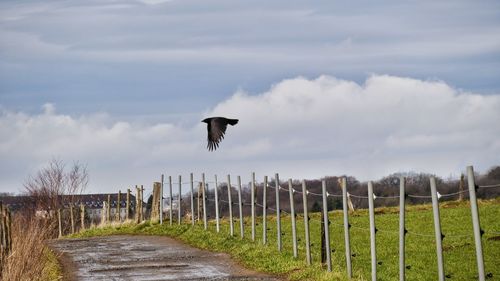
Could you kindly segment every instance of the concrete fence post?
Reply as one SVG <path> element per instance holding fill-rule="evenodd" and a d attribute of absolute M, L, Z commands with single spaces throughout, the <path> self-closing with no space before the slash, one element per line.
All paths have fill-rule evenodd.
<path fill-rule="evenodd" d="M 405 177 L 401 176 L 400 179 L 400 203 L 399 212 L 400 216 L 399 221 L 399 281 L 405 281 L 405 234 L 406 236 L 405 220 Z"/>
<path fill-rule="evenodd" d="M 311 257 L 310 240 L 309 221 L 308 210 L 307 193 L 306 183 L 304 179 L 302 182 L 303 203 L 304 226 L 305 232 L 305 240 L 306 246 L 305 244 L 306 252 L 306 260 L 308 265 L 311 265 Z"/>
<path fill-rule="evenodd" d="M 208 226 L 207 219 L 206 196 L 207 192 L 206 187 L 205 175 L 206 174 L 202 173 L 202 190 L 203 202 L 202 200 L 203 208 L 203 217 L 204 229 L 207 230 Z"/>
<path fill-rule="evenodd" d="M 342 177 L 341 181 L 341 185 L 343 202 L 343 210 L 344 232 L 345 251 L 346 263 L 346 268 L 348 279 L 352 279 L 352 265 L 351 260 L 350 237 L 350 226 L 348 218 L 348 207 L 349 203 L 347 195 L 347 181 L 345 177 Z"/>
<path fill-rule="evenodd" d="M 266 175 L 264 178 L 263 190 L 262 213 L 262 214 L 263 219 L 262 224 L 263 233 L 262 242 L 264 246 L 267 242 L 267 192 L 268 182 L 268 178 Z"/>
<path fill-rule="evenodd" d="M 85 230 L 85 206 L 82 202 L 80 205 L 80 212 L 81 228 L 80 226 L 81 230 L 81 231 Z"/>
<path fill-rule="evenodd" d="M 444 267 L 442 247 L 442 242 L 443 236 L 441 230 L 440 218 L 438 198 L 435 177 L 430 177 L 431 194 L 432 200 L 433 213 L 434 221 L 435 235 L 436 245 L 436 249 L 439 281 L 445 281 Z"/>
<path fill-rule="evenodd" d="M 181 205 L 182 199 L 182 177 L 180 174 L 178 177 L 179 182 L 178 187 L 178 224 L 179 226 L 182 222 L 182 209 Z"/>
<path fill-rule="evenodd" d="M 232 202 L 231 187 L 231 183 L 230 176 L 228 173 L 227 178 L 228 199 L 229 211 L 229 218 L 230 232 L 230 236 L 234 236 L 234 230 L 233 217 Z"/>
<path fill-rule="evenodd" d="M 250 186 L 251 190 L 251 233 L 252 241 L 255 241 L 256 235 L 256 223 L 255 216 L 256 218 L 255 207 L 255 172 L 252 172 L 252 181 Z"/>
<path fill-rule="evenodd" d="M 172 178 L 173 177 L 169 176 L 169 225 L 172 226 L 173 222 L 173 206 L 172 189 Z"/>
<path fill-rule="evenodd" d="M 243 212 L 242 199 L 241 188 L 242 190 L 241 183 L 241 177 L 239 176 L 237 177 L 238 181 L 238 198 L 239 214 L 240 232 L 240 236 L 242 240 L 244 237 L 244 221 Z"/>
<path fill-rule="evenodd" d="M 277 172 L 275 175 L 275 181 L 276 201 L 276 213 L 277 233 L 277 245 L 278 251 L 280 251 L 281 253 L 282 247 L 282 241 L 281 236 L 282 238 L 281 227 L 280 203 L 279 192 L 280 194 L 279 176 Z"/>
<path fill-rule="evenodd" d="M 297 241 L 296 226 L 296 217 L 294 203 L 294 194 L 293 196 L 294 191 L 292 183 L 292 179 L 289 179 L 288 182 L 289 193 L 290 205 L 290 210 L 292 229 L 292 236 L 293 254 L 294 258 L 298 257 Z"/>
<path fill-rule="evenodd" d="M 374 212 L 374 202 L 373 189 L 373 185 L 372 181 L 368 181 L 368 198 L 369 210 L 370 232 L 370 238 L 371 260 L 371 271 L 372 281 L 377 281 L 377 270 L 376 265 L 377 267 L 376 250 L 376 230 Z"/>
<path fill-rule="evenodd" d="M 191 210 L 191 221 L 193 227 L 195 225 L 194 200 L 194 178 L 193 173 L 190 173 L 190 184 L 191 194 L 190 198 Z"/>
<path fill-rule="evenodd" d="M 218 189 L 218 182 L 217 175 L 214 176 L 215 182 L 215 187 L 214 191 L 215 199 L 215 207 L 216 225 L 216 232 L 219 233 L 220 231 L 220 221 L 219 208 Z"/>
<path fill-rule="evenodd" d="M 159 201 L 160 207 L 160 223 L 162 226 L 163 222 L 163 205 L 164 187 L 164 174 L 161 174 L 161 178 L 160 195 Z"/>
<path fill-rule="evenodd" d="M 63 234 L 62 233 L 62 224 L 61 215 L 61 211 L 60 207 L 57 211 L 58 219 L 58 224 L 59 236 L 57 237 L 61 238 Z"/>
<path fill-rule="evenodd" d="M 480 225 L 479 213 L 478 209 L 476 193 L 476 187 L 473 168 L 472 166 L 467 166 L 467 176 L 469 193 L 471 210 L 472 219 L 475 244 L 476 252 L 476 256 L 478 271 L 479 280 L 484 281 L 485 279 L 484 265 L 482 247 L 481 235 L 482 231 Z"/>
<path fill-rule="evenodd" d="M 70 213 L 71 229 L 71 234 L 74 234 L 75 232 L 75 224 L 73 208 L 73 204 L 71 201 L 70 209 Z"/>
<path fill-rule="evenodd" d="M 326 184 L 326 180 L 322 180 L 322 187 L 323 215 L 323 219 L 325 230 L 324 236 L 326 249 L 326 259 L 328 273 L 332 271 L 331 254 L 330 245 L 329 228 L 330 230 L 329 223 L 328 210 L 327 199 Z"/>

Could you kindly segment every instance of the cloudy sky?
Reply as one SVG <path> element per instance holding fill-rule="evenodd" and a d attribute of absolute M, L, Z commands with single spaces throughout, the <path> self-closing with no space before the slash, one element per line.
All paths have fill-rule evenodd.
<path fill-rule="evenodd" d="M 102 0 L 96 1 L 0 1 L 0 192 L 21 192 L 26 178 L 55 158 L 70 164 L 74 161 L 85 163 L 90 173 L 88 192 L 109 192 L 139 184 L 149 187 L 162 174 L 187 177 L 192 171 L 198 180 L 204 171 L 210 180 L 217 173 L 221 179 L 227 174 L 240 175 L 246 183 L 254 170 L 259 178 L 279 172 L 282 178 L 298 179 L 347 174 L 363 180 L 376 179 L 394 172 L 414 171 L 434 173 L 442 177 L 456 176 L 472 163 L 482 173 L 500 162 L 500 4 L 495 1 L 360 1 L 353 5 L 347 1 L 163 1 Z M 241 123 L 228 129 L 226 138 L 216 152 L 206 151 L 206 130 L 200 120 L 213 115 L 239 118 Z"/>

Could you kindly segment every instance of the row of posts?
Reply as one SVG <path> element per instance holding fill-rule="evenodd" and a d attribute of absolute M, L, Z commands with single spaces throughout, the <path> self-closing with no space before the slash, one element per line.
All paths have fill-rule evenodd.
<path fill-rule="evenodd" d="M 291 214 L 293 249 L 293 255 L 296 259 L 298 255 L 296 224 L 296 216 L 293 196 L 295 192 L 302 193 L 304 218 L 306 262 L 309 266 L 312 262 L 311 257 L 311 250 L 308 207 L 308 193 L 305 180 L 302 181 L 302 192 L 292 189 L 292 179 L 288 179 L 288 186 Z M 479 281 L 485 280 L 483 255 L 482 251 L 481 232 L 477 203 L 473 169 L 471 165 L 467 169 L 467 174 L 474 234 Z M 443 236 L 441 230 L 437 190 L 435 177 L 431 177 L 430 181 L 435 234 L 438 274 L 439 281 L 445 280 L 442 245 Z M 407 232 L 405 225 L 405 177 L 400 177 L 400 184 L 399 262 L 399 280 L 405 280 L 405 236 Z M 350 200 L 347 190 L 346 178 L 342 178 L 340 182 L 342 193 L 343 218 L 347 277 L 352 279 L 352 270 L 350 240 L 350 227 L 348 213 Z M 371 275 L 373 281 L 377 280 L 376 229 L 374 210 L 374 203 L 373 184 L 370 180 L 368 184 L 368 196 L 370 231 Z M 323 207 L 322 222 L 325 226 L 324 235 L 327 271 L 332 271 L 330 243 L 329 222 L 327 203 L 328 192 L 326 190 L 326 181 L 322 180 L 322 201 Z M 282 250 L 281 231 L 281 215 L 279 195 L 280 188 L 279 181 L 279 175 L 275 174 L 277 245 L 278 252 Z M 267 197 L 268 177 L 264 176 L 264 183 L 262 209 L 262 243 L 267 244 Z M 252 173 L 251 192 L 251 239 L 255 242 L 256 234 L 255 229 L 256 224 L 255 173 Z M 234 237 L 233 212 L 233 207 L 231 191 L 231 177 L 227 175 L 227 188 L 229 211 L 229 219 L 230 235 Z M 244 239 L 243 207 L 241 193 L 241 179 L 238 175 L 237 182 L 239 219 L 240 223 L 240 237 Z M 206 176 L 202 174 L 201 188 L 203 209 L 203 224 L 205 231 L 208 225 L 206 207 Z M 216 231 L 220 232 L 218 186 L 217 177 L 215 175 L 215 191 Z M 194 214 L 194 187 L 193 174 L 191 174 L 191 223 L 195 225 Z M 181 176 L 179 176 L 178 205 L 178 223 L 181 224 Z M 169 202 L 172 207 L 172 178 L 169 176 Z M 172 208 L 169 208 L 169 217 L 171 226 L 173 221 Z M 160 223 L 164 223 L 161 218 Z"/>

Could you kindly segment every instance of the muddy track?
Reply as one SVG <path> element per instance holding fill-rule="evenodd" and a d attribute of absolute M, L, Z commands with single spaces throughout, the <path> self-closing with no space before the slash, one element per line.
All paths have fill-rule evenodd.
<path fill-rule="evenodd" d="M 188 246 L 170 238 L 153 236 L 135 236 L 122 235 L 116 236 L 97 237 L 85 239 L 60 239 L 49 242 L 49 246 L 60 254 L 60 259 L 66 280 L 76 281 L 99 280 L 128 280 L 132 281 L 157 280 L 280 280 L 274 277 L 248 270 L 231 260 L 228 255 L 201 250 Z"/>

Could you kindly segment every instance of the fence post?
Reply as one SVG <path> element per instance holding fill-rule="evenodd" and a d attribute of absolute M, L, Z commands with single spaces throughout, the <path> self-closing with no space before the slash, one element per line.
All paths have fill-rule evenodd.
<path fill-rule="evenodd" d="M 442 248 L 442 242 L 443 236 L 441 230 L 440 219 L 437 190 L 436 187 L 436 182 L 434 177 L 430 177 L 430 182 L 432 202 L 434 221 L 435 234 L 436 246 L 437 259 L 438 269 L 438 273 L 439 279 L 437 280 L 443 281 L 445 280 L 444 271 L 443 257 Z"/>
<path fill-rule="evenodd" d="M 208 227 L 207 222 L 207 218 L 206 201 L 206 188 L 205 175 L 206 174 L 202 173 L 202 191 L 203 203 L 202 201 L 203 207 L 203 216 L 204 228 L 206 231 Z"/>
<path fill-rule="evenodd" d="M 141 206 L 140 201 L 140 190 L 137 184 L 136 187 L 136 198 L 135 211 L 135 215 L 136 223 L 139 224 L 140 222 L 140 210 Z"/>
<path fill-rule="evenodd" d="M 172 178 L 173 177 L 169 176 L 169 225 L 172 226 L 173 222 L 173 212 L 172 207 L 173 209 L 172 203 L 173 205 L 172 192 Z"/>
<path fill-rule="evenodd" d="M 230 235 L 233 236 L 234 236 L 234 230 L 233 219 L 232 204 L 231 185 L 230 175 L 228 173 L 227 178 L 228 197 L 229 213 L 229 217 L 230 231 Z"/>
<path fill-rule="evenodd" d="M 144 200 L 143 195 L 144 189 L 143 185 L 141 185 L 140 192 L 140 204 L 141 208 L 140 209 L 140 214 L 141 222 L 145 219 L 144 216 L 144 211 L 143 204 Z"/>
<path fill-rule="evenodd" d="M 71 201 L 70 209 L 70 213 L 71 229 L 71 234 L 74 234 L 75 232 L 75 222 L 74 218 L 73 205 Z"/>
<path fill-rule="evenodd" d="M 351 260 L 350 237 L 350 226 L 348 218 L 348 209 L 347 186 L 347 181 L 345 177 L 344 176 L 341 180 L 341 184 L 343 203 L 343 210 L 344 230 L 345 252 L 346 261 L 346 265 L 347 275 L 350 280 L 352 277 L 352 265 Z"/>
<path fill-rule="evenodd" d="M 276 209 L 277 229 L 277 243 L 278 251 L 282 252 L 281 251 L 282 249 L 281 232 L 281 227 L 280 206 L 279 193 L 280 189 L 279 180 L 279 176 L 277 172 L 275 175 L 275 180 L 276 200 Z"/>
<path fill-rule="evenodd" d="M 251 189 L 251 233 L 252 241 L 255 241 L 256 231 L 255 226 L 256 228 L 256 223 L 255 218 L 256 214 L 255 213 L 255 172 L 252 172 L 252 176 Z"/>
<path fill-rule="evenodd" d="M 292 233 L 293 253 L 294 258 L 297 258 L 298 254 L 297 249 L 297 243 L 296 226 L 296 222 L 294 202 L 294 197 L 293 195 L 294 191 L 292 183 L 292 179 L 289 179 L 288 182 L 289 191 L 290 207 L 291 215 Z"/>
<path fill-rule="evenodd" d="M 309 222 L 308 209 L 307 196 L 307 192 L 305 180 L 302 180 L 302 184 L 303 202 L 303 208 L 305 232 L 306 252 L 306 260 L 308 265 L 311 265 L 311 256 L 310 241 Z"/>
<path fill-rule="evenodd" d="M 325 230 L 325 234 L 324 234 L 326 250 L 326 256 L 327 260 L 326 260 L 328 272 L 332 272 L 331 255 L 330 245 L 329 228 L 329 223 L 328 210 L 327 199 L 326 184 L 326 180 L 322 180 L 323 210 L 323 218 Z"/>
<path fill-rule="evenodd" d="M 215 188 L 214 192 L 215 198 L 215 207 L 216 225 L 216 232 L 219 233 L 220 231 L 220 225 L 219 208 L 218 190 L 218 182 L 217 175 L 214 176 L 215 180 Z"/>
<path fill-rule="evenodd" d="M 239 176 L 237 177 L 238 181 L 238 199 L 239 213 L 240 231 L 240 236 L 243 240 L 244 236 L 244 230 L 243 211 L 242 201 L 241 186 L 241 177 Z"/>
<path fill-rule="evenodd" d="M 462 173 L 460 177 L 459 188 L 459 192 L 460 190 L 458 201 L 463 201 L 463 194 L 464 188 L 465 182 L 464 184 L 465 179 L 464 178 L 464 174 Z"/>
<path fill-rule="evenodd" d="M 263 231 L 263 235 L 262 242 L 264 246 L 267 242 L 267 194 L 268 178 L 266 175 L 264 178 L 263 191 L 263 195 L 262 212 L 263 220 L 262 225 Z"/>
<path fill-rule="evenodd" d="M 180 225 L 182 221 L 182 210 L 181 206 L 182 194 L 182 179 L 181 175 L 179 175 L 178 194 L 178 224 Z"/>
<path fill-rule="evenodd" d="M 107 220 L 110 224 L 111 222 L 111 196 L 112 195 L 108 194 L 107 201 L 107 205 L 106 212 Z"/>
<path fill-rule="evenodd" d="M 406 232 L 405 223 L 405 196 L 406 198 L 405 191 L 405 177 L 401 176 L 400 179 L 400 203 L 399 212 L 400 216 L 399 225 L 399 281 L 405 281 L 405 236 Z"/>
<path fill-rule="evenodd" d="M 160 199 L 159 197 L 160 203 L 159 201 L 160 205 L 160 225 L 164 224 L 163 223 L 163 200 L 164 182 L 164 174 L 161 174 L 161 178 L 160 195 Z"/>
<path fill-rule="evenodd" d="M 376 230 L 374 212 L 374 205 L 373 186 L 372 181 L 368 181 L 368 196 L 369 210 L 370 232 L 370 238 L 371 260 L 371 271 L 372 281 L 376 281 L 377 279 L 377 270 L 376 265 L 377 267 L 376 252 L 376 238 L 375 240 Z"/>
<path fill-rule="evenodd" d="M 126 204 L 126 220 L 130 219 L 130 193 L 131 193 L 130 189 L 127 189 Z"/>
<path fill-rule="evenodd" d="M 477 203 L 476 190 L 473 167 L 468 165 L 467 170 L 467 174 L 469 193 L 472 219 L 475 243 L 477 264 L 478 270 L 479 280 L 484 281 L 485 279 L 484 265 L 482 248 L 481 235 L 482 231 L 480 227 L 480 223 L 478 207 Z"/>
<path fill-rule="evenodd" d="M 81 227 L 81 231 L 85 230 L 85 205 L 82 203 L 80 203 L 80 211 Z"/>
<path fill-rule="evenodd" d="M 194 204 L 194 178 L 193 173 L 190 173 L 190 179 L 191 197 L 190 201 L 191 205 L 191 221 L 193 227 L 195 225 L 195 221 Z"/>
<path fill-rule="evenodd" d="M 117 201 L 117 205 L 116 210 L 117 214 L 118 222 L 121 222 L 121 190 L 119 190 Z"/>
<path fill-rule="evenodd" d="M 59 236 L 57 237 L 61 238 L 62 236 L 62 227 L 61 214 L 61 210 L 60 207 L 57 211 L 58 219 L 58 224 Z"/>

